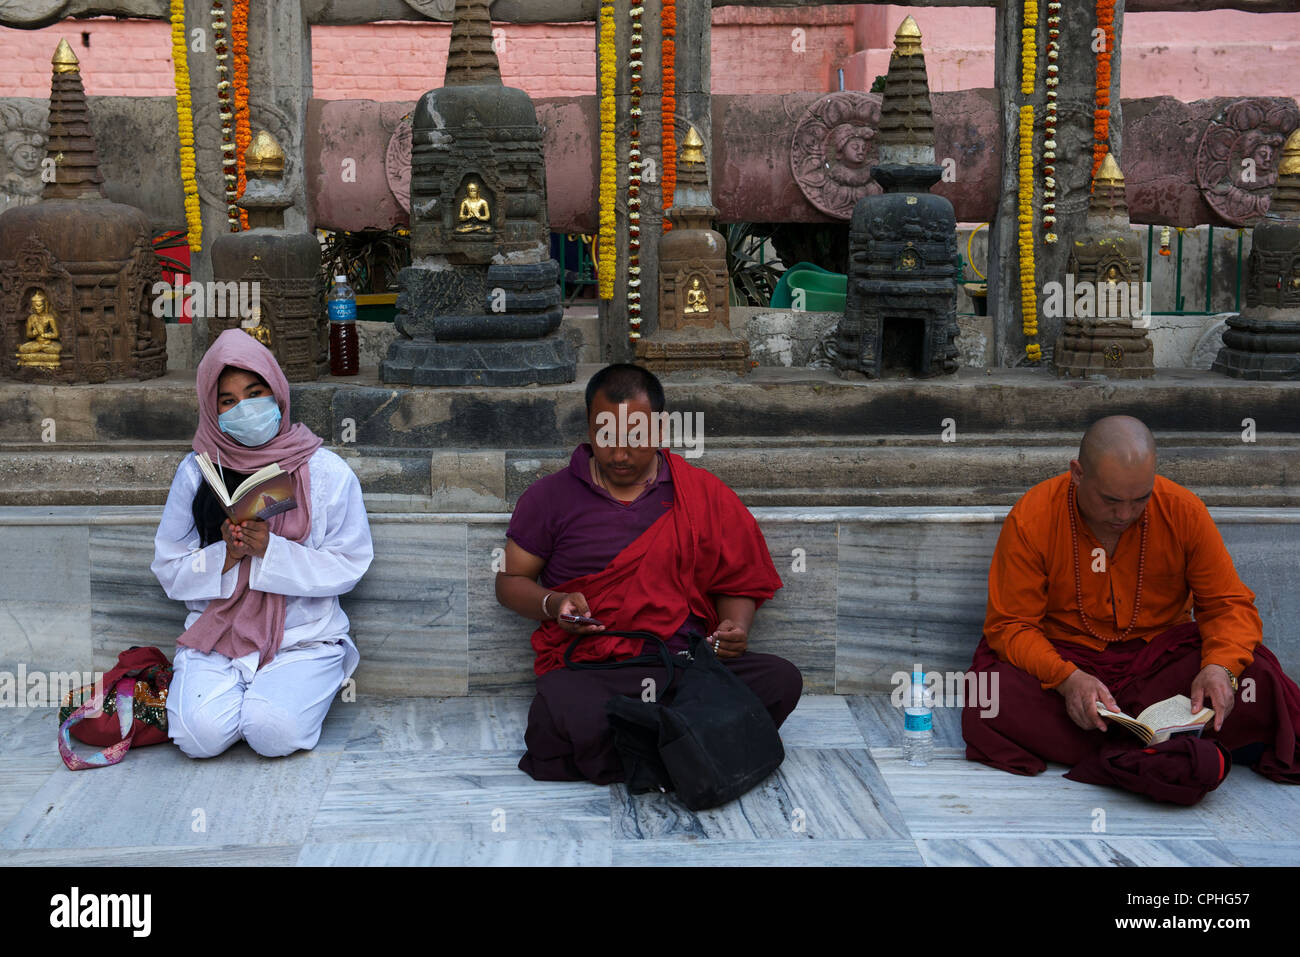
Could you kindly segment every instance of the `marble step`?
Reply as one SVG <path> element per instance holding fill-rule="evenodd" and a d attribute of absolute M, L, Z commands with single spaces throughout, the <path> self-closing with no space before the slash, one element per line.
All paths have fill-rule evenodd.
<path fill-rule="evenodd" d="M 742 377 L 704 371 L 669 375 L 664 382 L 668 408 L 701 418 L 707 442 L 796 439 L 835 444 L 895 436 L 934 442 L 949 422 L 961 443 L 968 436 L 1005 436 L 1017 443 L 1034 443 L 1054 434 L 1069 436 L 1070 445 L 1094 419 L 1113 412 L 1137 415 L 1158 433 L 1213 435 L 1220 441 L 1239 441 L 1244 429 L 1254 428 L 1260 435 L 1300 435 L 1300 382 L 1248 382 L 1196 371 L 1163 371 L 1151 379 L 1128 381 L 1062 381 L 1042 370 L 964 370 L 952 376 L 928 380 L 852 381 L 823 370 L 759 367 Z M 373 368 L 357 376 L 293 384 L 291 416 L 330 441 L 389 448 L 511 449 L 565 446 L 586 432 L 585 382 L 599 367 L 584 364 L 571 384 L 518 387 L 396 387 L 380 383 Z M 197 411 L 193 371 L 176 370 L 152 381 L 69 386 L 0 382 L 0 442 L 41 442 L 54 427 L 59 442 L 142 441 L 187 442 L 193 432 Z"/>
<path fill-rule="evenodd" d="M 691 461 L 719 475 L 751 506 L 968 505 L 1012 504 L 1026 488 L 1064 470 L 1078 449 L 1072 444 L 1002 445 L 1002 437 L 966 436 L 959 442 L 880 444 L 879 437 L 862 437 L 854 444 L 761 445 L 706 444 L 701 455 Z M 505 512 L 534 480 L 566 466 L 569 447 L 509 450 L 388 448 L 346 445 L 333 447 L 357 473 L 372 511 Z M 117 443 L 43 444 L 0 443 L 0 505 L 162 505 L 187 443 Z M 1295 435 L 1265 437 L 1253 445 L 1216 439 L 1213 445 L 1161 445 L 1160 473 L 1189 487 L 1214 505 L 1300 506 L 1300 442 Z"/>

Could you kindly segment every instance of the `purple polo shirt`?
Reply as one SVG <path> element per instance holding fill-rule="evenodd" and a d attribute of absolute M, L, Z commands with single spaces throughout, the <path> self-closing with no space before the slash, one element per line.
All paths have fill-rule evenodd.
<path fill-rule="evenodd" d="M 632 502 L 622 503 L 592 481 L 590 473 L 591 445 L 585 442 L 574 450 L 568 467 L 533 483 L 518 499 L 506 535 L 521 548 L 547 562 L 537 580 L 543 587 L 552 588 L 563 582 L 602 571 L 621 552 L 673 506 L 674 494 L 670 468 L 662 451 L 657 478 Z M 705 634 L 706 622 L 691 614 L 668 642 L 671 651 L 686 650 L 685 634 L 689 631 Z"/>

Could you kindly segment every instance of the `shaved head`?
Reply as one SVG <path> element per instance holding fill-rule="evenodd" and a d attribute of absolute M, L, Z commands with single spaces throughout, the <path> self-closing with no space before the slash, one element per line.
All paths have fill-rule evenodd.
<path fill-rule="evenodd" d="M 1070 463 L 1070 471 L 1077 490 L 1077 508 L 1097 537 L 1103 541 L 1113 540 L 1137 520 L 1151 495 L 1155 480 L 1156 450 L 1153 435 L 1142 422 L 1129 416 L 1108 416 L 1092 424 L 1084 434 L 1077 459 Z"/>
<path fill-rule="evenodd" d="M 1155 441 L 1149 429 L 1138 419 L 1128 416 L 1117 415 L 1105 417 L 1095 422 L 1087 429 L 1081 441 L 1078 459 L 1085 472 L 1095 471 L 1101 464 L 1103 459 L 1112 458 L 1119 466 L 1128 468 L 1146 467 L 1149 463 L 1153 464 L 1156 456 Z"/>

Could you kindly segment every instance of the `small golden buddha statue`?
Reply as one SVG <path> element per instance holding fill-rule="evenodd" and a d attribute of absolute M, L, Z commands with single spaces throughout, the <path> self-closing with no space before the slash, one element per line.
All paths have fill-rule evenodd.
<path fill-rule="evenodd" d="M 459 224 L 456 228 L 456 232 L 490 231 L 490 210 L 488 201 L 479 195 L 479 185 L 472 181 L 467 188 L 467 195 L 460 205 L 458 215 Z"/>
<path fill-rule="evenodd" d="M 38 289 L 32 295 L 30 301 L 31 312 L 27 318 L 26 327 L 27 341 L 20 345 L 16 354 L 19 366 L 55 369 L 60 366 L 61 346 L 56 318 L 51 309 L 46 294 Z"/>
<path fill-rule="evenodd" d="M 255 305 L 249 318 L 241 321 L 241 328 L 260 343 L 270 349 L 271 345 L 271 333 L 269 327 L 262 325 L 260 307 Z"/>
<path fill-rule="evenodd" d="M 1107 269 L 1104 277 L 1106 282 L 1112 285 L 1117 284 L 1121 278 L 1118 265 L 1112 263 Z"/>
<path fill-rule="evenodd" d="M 706 291 L 702 288 L 699 277 L 693 277 L 691 286 L 686 293 L 686 307 L 683 313 L 688 315 L 701 314 L 707 314 L 709 310 Z"/>

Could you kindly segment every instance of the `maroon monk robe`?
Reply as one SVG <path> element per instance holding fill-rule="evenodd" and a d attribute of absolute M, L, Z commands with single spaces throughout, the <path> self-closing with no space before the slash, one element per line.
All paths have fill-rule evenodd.
<path fill-rule="evenodd" d="M 612 629 L 651 631 L 663 637 L 671 636 L 691 614 L 701 618 L 711 632 L 719 622 L 711 595 L 749 596 L 759 605 L 782 586 L 757 523 L 732 491 L 716 477 L 671 453 L 667 455 L 675 494 L 672 508 L 615 557 L 605 569 L 558 585 L 556 591 L 584 593 L 593 615 Z M 563 666 L 563 652 L 574 637 L 549 620 L 533 633 L 537 694 L 530 709 L 525 753 L 518 766 L 537 780 L 588 780 L 601 785 L 624 780 L 623 763 L 615 748 L 604 703 L 614 695 L 639 696 L 648 677 L 661 689 L 668 681 L 663 666 L 637 666 L 611 671 L 572 671 Z M 795 665 L 777 656 L 747 652 L 740 657 L 721 660 L 755 692 L 779 727 L 797 705 L 803 681 Z M 641 641 L 596 635 L 585 637 L 572 657 L 581 662 L 633 657 L 641 652 Z"/>
<path fill-rule="evenodd" d="M 1239 677 L 1243 691 L 1253 680 L 1252 701 L 1244 701 L 1240 690 L 1233 709 L 1218 733 L 1209 725 L 1200 739 L 1181 738 L 1147 749 L 1126 730 L 1113 728 L 1106 733 L 1079 728 L 1068 716 L 1064 699 L 1056 690 L 1044 690 L 1038 680 L 1021 669 L 997 659 L 985 640 L 980 640 L 971 669 L 998 673 L 998 715 L 981 718 L 979 704 L 971 702 L 963 711 L 962 726 L 969 758 L 1009 772 L 1030 775 L 1042 772 L 1050 761 L 1071 765 L 1071 779 L 1110 784 L 1166 800 L 1189 804 L 1217 785 L 1232 763 L 1213 742 L 1218 741 L 1228 752 L 1262 743 L 1263 751 L 1253 769 L 1275 781 L 1300 784 L 1300 749 L 1296 740 L 1300 724 L 1300 692 L 1268 649 L 1258 645 L 1253 661 Z M 1153 703 L 1178 694 L 1189 694 L 1193 678 L 1201 669 L 1201 640 L 1196 622 L 1187 622 L 1166 631 L 1148 643 L 1141 640 L 1118 641 L 1099 652 L 1071 642 L 1053 641 L 1052 646 L 1066 659 L 1103 681 L 1125 713 L 1136 714 Z"/>

